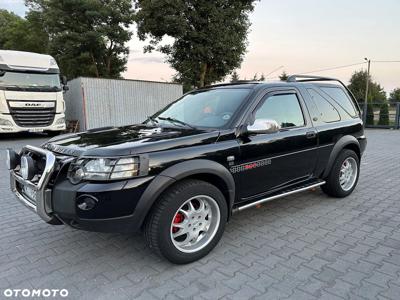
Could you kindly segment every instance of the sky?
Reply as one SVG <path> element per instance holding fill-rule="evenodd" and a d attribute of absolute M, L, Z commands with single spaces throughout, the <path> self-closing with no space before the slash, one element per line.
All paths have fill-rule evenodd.
<path fill-rule="evenodd" d="M 284 70 L 289 74 L 309 73 L 326 76 L 335 77 L 347 82 L 354 71 L 367 68 L 364 62 L 365 57 L 371 59 L 371 74 L 374 80 L 378 82 L 389 92 L 396 87 L 400 87 L 400 63 L 379 63 L 373 61 L 400 61 L 400 36 L 398 31 L 400 27 L 400 0 L 334 0 L 286 0 L 282 1 L 272 0 L 262 0 L 256 4 L 254 12 L 250 14 L 251 25 L 248 41 L 249 45 L 240 69 L 237 70 L 240 75 L 241 79 L 252 79 L 255 73 L 259 75 L 265 74 L 268 79 L 274 80 Z M 161 81 L 169 81 L 174 72 L 165 61 L 165 57 L 161 54 L 156 52 L 143 54 L 143 47 L 146 43 L 139 41 L 135 35 L 129 43 L 130 52 L 128 61 L 127 70 L 123 75 L 126 79 L 139 79 Z M 11 10 L 17 14 L 24 16 L 26 10 L 23 0 L 0 0 L 0 8 Z M 345 65 L 354 65 L 345 68 L 316 72 L 320 70 L 332 68 Z"/>

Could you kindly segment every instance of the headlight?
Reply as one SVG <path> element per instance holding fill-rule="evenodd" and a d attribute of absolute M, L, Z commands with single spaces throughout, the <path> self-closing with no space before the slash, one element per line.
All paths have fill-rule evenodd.
<path fill-rule="evenodd" d="M 99 181 L 123 179 L 134 177 L 139 174 L 139 157 L 129 157 L 127 158 L 81 158 L 71 164 L 69 168 L 68 175 L 69 180 L 74 184 L 78 183 L 82 180 L 86 180 Z"/>
<path fill-rule="evenodd" d="M 0 126 L 8 126 L 10 127 L 14 125 L 8 120 L 4 119 L 2 119 L 0 118 Z"/>

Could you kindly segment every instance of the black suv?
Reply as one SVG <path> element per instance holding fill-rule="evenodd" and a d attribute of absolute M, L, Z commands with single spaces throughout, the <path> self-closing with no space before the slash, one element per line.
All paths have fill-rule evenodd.
<path fill-rule="evenodd" d="M 217 244 L 232 213 L 284 196 L 320 186 L 325 193 L 334 197 L 345 197 L 352 192 L 358 181 L 361 157 L 367 144 L 359 108 L 353 96 L 341 82 L 337 79 L 296 75 L 289 78 L 287 82 L 268 83 L 254 82 L 242 82 L 212 86 L 190 92 L 152 116 L 140 125 L 100 128 L 81 133 L 59 136 L 38 147 L 26 146 L 18 153 L 8 149 L 8 166 L 10 170 L 12 190 L 20 201 L 32 209 L 49 224 L 65 224 L 78 229 L 107 232 L 126 232 L 143 231 L 149 246 L 174 263 L 187 263 L 203 257 Z"/>

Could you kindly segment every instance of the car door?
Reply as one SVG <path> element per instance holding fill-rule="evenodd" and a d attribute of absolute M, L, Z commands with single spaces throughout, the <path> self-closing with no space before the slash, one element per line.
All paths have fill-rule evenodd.
<path fill-rule="evenodd" d="M 295 89 L 282 90 L 265 92 L 255 109 L 250 112 L 244 124 L 252 124 L 257 119 L 268 119 L 277 121 L 281 128 L 278 132 L 272 133 L 248 134 L 240 139 L 240 162 L 237 169 L 240 180 L 240 201 L 247 201 L 254 197 L 261 196 L 269 192 L 307 180 L 312 177 L 317 158 L 317 135 L 312 125 L 305 105 L 299 92 Z"/>

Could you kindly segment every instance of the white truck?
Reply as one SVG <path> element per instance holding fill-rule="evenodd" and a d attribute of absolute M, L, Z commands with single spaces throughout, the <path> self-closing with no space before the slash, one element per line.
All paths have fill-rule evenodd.
<path fill-rule="evenodd" d="M 58 66 L 54 58 L 48 55 L 26 52 L 6 50 L 0 50 L 0 133 L 31 132 L 47 132 L 50 134 L 55 134 L 66 129 L 65 119 L 65 103 L 63 97 L 63 90 L 67 90 L 66 81 L 65 77 L 61 76 Z"/>

